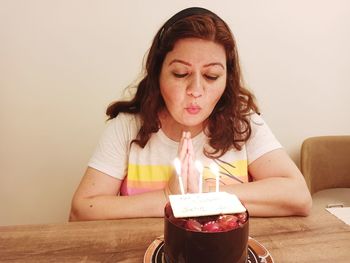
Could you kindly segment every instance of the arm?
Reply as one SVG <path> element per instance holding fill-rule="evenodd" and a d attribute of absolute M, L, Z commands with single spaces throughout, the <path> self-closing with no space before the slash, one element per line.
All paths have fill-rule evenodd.
<path fill-rule="evenodd" d="M 249 183 L 220 186 L 220 190 L 235 194 L 245 205 L 252 216 L 279 216 L 300 215 L 304 216 L 308 215 L 312 204 L 312 200 L 304 179 L 301 173 L 294 163 L 283 149 L 277 149 L 266 153 L 251 163 L 248 167 L 249 174 L 253 177 L 253 182 Z M 184 180 L 186 192 L 198 192 L 198 177 L 195 172 L 193 163 L 194 155 L 190 134 L 185 133 L 180 144 L 179 151 L 179 156 L 185 169 L 182 170 L 182 176 Z M 204 181 L 204 192 L 213 192 L 215 187 L 210 187 Z M 175 188 L 170 188 L 169 192 L 178 194 L 179 192 L 176 182 L 169 185 L 175 186 Z"/>
<path fill-rule="evenodd" d="M 88 167 L 84 176 L 73 198 L 69 220 L 71 221 L 88 220 L 97 220 L 123 218 L 148 217 L 162 217 L 164 214 L 164 207 L 166 203 L 166 197 L 163 190 L 160 190 L 132 196 L 118 196 L 122 182 L 121 180 L 112 177 L 92 168 Z"/>
<path fill-rule="evenodd" d="M 301 173 L 294 163 L 283 149 L 277 149 L 265 154 L 250 164 L 248 168 L 249 172 L 253 178 L 253 182 L 249 183 L 233 185 L 222 186 L 220 190 L 235 193 L 245 205 L 252 216 L 260 216 L 264 217 L 271 216 L 280 216 L 299 215 L 304 216 L 308 215 L 312 204 L 312 200 L 304 179 Z"/>

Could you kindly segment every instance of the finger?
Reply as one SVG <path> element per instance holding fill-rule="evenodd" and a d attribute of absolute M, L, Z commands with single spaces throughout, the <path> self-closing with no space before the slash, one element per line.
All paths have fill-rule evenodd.
<path fill-rule="evenodd" d="M 188 169 L 189 169 L 187 181 L 188 185 L 188 188 L 189 192 L 198 192 L 199 190 L 199 174 L 195 168 L 193 156 L 189 154 L 189 158 Z"/>
<path fill-rule="evenodd" d="M 178 147 L 177 156 L 180 156 L 181 150 L 183 146 L 184 136 L 184 132 L 182 132 L 182 135 L 180 139 Z"/>
<path fill-rule="evenodd" d="M 194 156 L 194 152 L 193 143 L 191 138 L 189 138 L 187 142 L 187 145 L 188 153 L 190 153 L 190 156 L 191 154 L 193 160 L 195 159 Z"/>
<path fill-rule="evenodd" d="M 189 154 L 187 153 L 186 152 L 185 157 L 182 163 L 182 167 L 181 172 L 182 176 L 186 176 L 186 180 L 187 179 L 188 169 L 189 158 Z"/>
<path fill-rule="evenodd" d="M 178 156 L 181 161 L 185 161 L 184 160 L 186 156 L 186 154 L 188 150 L 188 139 L 186 138 L 184 138 L 183 141 L 181 148 L 180 150 L 179 148 L 179 156 Z"/>
<path fill-rule="evenodd" d="M 188 179 L 188 170 L 189 156 L 187 152 L 185 155 L 184 161 L 182 163 L 181 175 L 184 183 L 184 188 L 187 189 L 188 187 L 188 183 L 187 185 Z"/>

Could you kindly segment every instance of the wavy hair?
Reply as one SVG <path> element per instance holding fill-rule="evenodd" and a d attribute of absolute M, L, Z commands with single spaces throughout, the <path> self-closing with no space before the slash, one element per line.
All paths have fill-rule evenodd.
<path fill-rule="evenodd" d="M 209 139 L 209 144 L 212 149 L 208 150 L 204 149 L 204 154 L 210 158 L 219 157 L 226 153 L 229 150 L 233 148 L 241 150 L 242 144 L 248 140 L 251 135 L 250 116 L 253 112 L 259 113 L 253 94 L 246 89 L 243 85 L 236 44 L 233 35 L 225 22 L 215 14 L 208 10 L 200 8 L 196 8 L 195 12 L 190 12 L 186 9 L 178 13 L 168 20 L 158 31 L 154 38 L 147 57 L 145 65 L 145 74 L 143 78 L 139 83 L 134 97 L 128 101 L 118 101 L 109 105 L 106 112 L 110 119 L 114 118 L 121 112 L 139 114 L 141 121 L 141 126 L 137 136 L 133 141 L 141 147 L 144 147 L 152 134 L 158 131 L 161 125 L 158 115 L 165 106 L 165 104 L 160 92 L 159 78 L 163 62 L 168 52 L 172 50 L 175 44 L 179 39 L 188 38 L 196 38 L 213 41 L 223 46 L 226 53 L 226 59 L 227 75 L 226 86 L 222 96 L 214 108 L 208 119 L 205 131 Z"/>

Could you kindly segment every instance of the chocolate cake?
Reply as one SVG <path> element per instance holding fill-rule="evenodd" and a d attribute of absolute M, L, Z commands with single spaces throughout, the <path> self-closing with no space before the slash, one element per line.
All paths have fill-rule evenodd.
<path fill-rule="evenodd" d="M 183 218 L 175 218 L 173 212 L 170 202 L 165 206 L 164 227 L 164 251 L 166 263 L 247 263 L 249 220 L 249 215 L 247 211 L 242 213 L 193 217 Z"/>

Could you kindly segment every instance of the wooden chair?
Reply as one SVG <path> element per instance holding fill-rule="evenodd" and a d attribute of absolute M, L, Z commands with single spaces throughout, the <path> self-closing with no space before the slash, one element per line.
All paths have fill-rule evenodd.
<path fill-rule="evenodd" d="M 328 206 L 337 205 L 350 206 L 350 135 L 348 136 L 321 136 L 308 138 L 302 143 L 300 161 L 301 169 L 313 198 L 314 205 Z"/>

